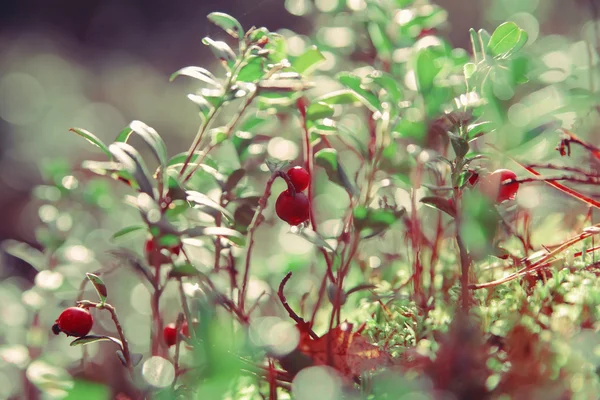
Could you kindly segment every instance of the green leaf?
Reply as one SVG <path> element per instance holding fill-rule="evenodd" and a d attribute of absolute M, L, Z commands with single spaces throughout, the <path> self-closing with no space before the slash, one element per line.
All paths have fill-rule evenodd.
<path fill-rule="evenodd" d="M 130 127 L 132 131 L 136 133 L 150 146 L 154 153 L 156 157 L 163 167 L 166 167 L 168 156 L 166 147 L 165 143 L 155 129 L 138 120 L 131 121 Z"/>
<path fill-rule="evenodd" d="M 21 259 L 29 264 L 38 271 L 46 270 L 47 264 L 46 258 L 42 252 L 26 243 L 21 242 L 9 239 L 2 242 L 2 250 L 14 257 Z"/>
<path fill-rule="evenodd" d="M 190 263 L 184 263 L 179 265 L 175 265 L 169 272 L 168 276 L 171 278 L 189 277 L 203 275 L 203 274 Z"/>
<path fill-rule="evenodd" d="M 345 89 L 343 90 L 337 91 L 327 94 L 316 99 L 315 102 L 333 105 L 354 104 L 352 105 L 361 104 L 361 100 L 354 92 L 350 90 Z"/>
<path fill-rule="evenodd" d="M 306 111 L 306 116 L 307 120 L 313 121 L 315 120 L 332 117 L 334 113 L 334 109 L 331 105 L 321 102 L 317 102 L 309 105 Z"/>
<path fill-rule="evenodd" d="M 529 35 L 528 34 L 525 30 L 521 29 L 520 32 L 521 34 L 518 41 L 515 45 L 510 51 L 506 53 L 506 56 L 512 55 L 524 47 L 527 43 L 529 39 Z"/>
<path fill-rule="evenodd" d="M 402 92 L 400 89 L 401 87 L 393 76 L 388 73 L 380 71 L 373 71 L 369 76 L 374 82 L 387 92 L 393 102 L 397 103 L 402 100 Z"/>
<path fill-rule="evenodd" d="M 245 238 L 242 234 L 235 230 L 229 228 L 221 227 L 195 227 L 183 231 L 182 234 L 190 237 L 207 236 L 222 236 L 228 238 L 232 242 L 242 247 L 245 243 Z"/>
<path fill-rule="evenodd" d="M 109 149 L 116 159 L 123 165 L 124 169 L 132 175 L 137 183 L 141 191 L 147 194 L 151 197 L 154 198 L 153 188 L 145 165 L 140 155 L 133 147 L 126 143 L 117 142 L 110 145 Z"/>
<path fill-rule="evenodd" d="M 330 181 L 331 181 L 345 188 L 351 195 L 357 195 L 357 190 L 349 179 L 339 161 L 337 152 L 335 149 L 327 148 L 319 151 L 315 154 L 315 161 L 317 165 L 325 169 Z"/>
<path fill-rule="evenodd" d="M 135 225 L 133 226 L 129 226 L 122 229 L 112 235 L 111 239 L 114 240 L 121 237 L 133 232 L 145 229 L 147 227 L 139 225 Z"/>
<path fill-rule="evenodd" d="M 236 81 L 247 82 L 256 82 L 260 80 L 264 75 L 264 59 L 260 57 L 252 57 L 241 67 L 235 79 Z"/>
<path fill-rule="evenodd" d="M 112 155 L 108 148 L 106 144 L 96 136 L 90 132 L 86 130 L 79 128 L 72 128 L 68 130 L 81 136 L 91 143 L 95 145 L 101 149 L 108 157 L 112 159 Z"/>
<path fill-rule="evenodd" d="M 122 341 L 114 337 L 103 335 L 87 335 L 89 336 L 84 336 L 77 339 L 70 343 L 70 346 L 86 345 L 92 343 L 103 341 L 111 341 L 116 344 L 120 346 L 121 350 L 123 347 Z"/>
<path fill-rule="evenodd" d="M 496 28 L 496 29 L 491 36 L 489 43 L 487 47 L 489 52 L 494 56 L 498 56 L 507 53 L 520 43 L 520 39 L 522 30 L 513 22 L 505 22 Z"/>
<path fill-rule="evenodd" d="M 469 80 L 475 73 L 477 69 L 477 67 L 475 63 L 465 63 L 463 67 L 463 71 L 465 78 L 465 79 Z"/>
<path fill-rule="evenodd" d="M 301 237 L 313 244 L 317 246 L 318 248 L 323 249 L 329 252 L 334 252 L 334 250 L 324 239 L 321 235 L 314 231 L 308 228 L 304 228 L 294 235 L 296 235 Z M 290 234 L 295 234 L 293 233 L 290 232 Z"/>
<path fill-rule="evenodd" d="M 377 97 L 370 91 L 363 88 L 361 78 L 356 75 L 349 73 L 340 73 L 337 77 L 340 82 L 341 83 L 352 91 L 359 100 L 369 109 L 374 112 L 380 111 L 381 106 Z"/>
<path fill-rule="evenodd" d="M 321 135 L 330 135 L 335 134 L 338 132 L 336 124 L 333 120 L 327 118 L 321 121 L 313 123 L 309 122 L 309 132 L 314 133 Z"/>
<path fill-rule="evenodd" d="M 424 197 L 419 200 L 424 204 L 437 209 L 444 212 L 452 217 L 456 217 L 456 209 L 452 204 L 449 199 L 444 198 L 435 196 L 427 196 L 429 197 Z"/>
<path fill-rule="evenodd" d="M 170 76 L 170 81 L 172 81 L 179 76 L 187 76 L 201 81 L 208 84 L 221 88 L 222 86 L 218 81 L 216 77 L 209 71 L 203 68 L 194 66 L 189 66 L 181 69 L 177 71 Z"/>
<path fill-rule="evenodd" d="M 383 26 L 375 22 L 370 22 L 368 25 L 368 31 L 372 42 L 376 50 L 379 57 L 384 60 L 390 60 L 391 58 L 394 47 L 391 41 L 388 37 Z"/>
<path fill-rule="evenodd" d="M 207 18 L 213 23 L 221 28 L 230 35 L 235 38 L 244 38 L 244 31 L 241 25 L 238 20 L 231 16 L 227 14 L 219 12 L 214 12 L 209 14 Z"/>
<path fill-rule="evenodd" d="M 405 209 L 395 210 L 388 208 L 374 208 L 362 206 L 358 206 L 353 210 L 354 224 L 358 231 L 364 232 L 363 238 L 369 238 L 378 235 L 391 226 L 405 213 Z"/>
<path fill-rule="evenodd" d="M 495 130 L 495 124 L 490 121 L 485 121 L 479 123 L 471 124 L 467 126 L 467 135 L 470 141 L 484 134 L 491 132 Z"/>
<path fill-rule="evenodd" d="M 321 62 L 325 61 L 325 56 L 320 52 L 316 46 L 312 46 L 307 50 L 303 54 L 299 56 L 292 62 L 292 66 L 296 72 L 303 75 L 311 73 Z"/>
<path fill-rule="evenodd" d="M 104 283 L 101 279 L 101 278 L 94 274 L 90 273 L 86 273 L 86 276 L 88 279 L 93 285 L 99 297 L 102 304 L 106 303 L 107 293 L 107 289 Z"/>
<path fill-rule="evenodd" d="M 220 212 L 230 223 L 233 222 L 233 215 L 226 209 L 214 201 L 204 194 L 199 192 L 193 191 L 187 191 L 187 200 L 193 203 L 197 206 L 204 207 Z"/>
<path fill-rule="evenodd" d="M 200 95 L 192 94 L 188 94 L 187 97 L 198 106 L 200 111 L 200 115 L 204 121 L 206 120 L 213 107 L 205 97 Z"/>
<path fill-rule="evenodd" d="M 213 53 L 220 61 L 224 62 L 231 68 L 235 63 L 236 59 L 236 55 L 228 44 L 222 41 L 216 41 L 208 37 L 202 39 L 203 44 L 207 45 Z"/>
<path fill-rule="evenodd" d="M 245 175 L 247 172 L 243 169 L 237 169 L 230 174 L 223 188 L 223 190 L 227 192 L 231 192 Z"/>
<path fill-rule="evenodd" d="M 457 157 L 462 158 L 468 153 L 469 149 L 469 144 L 467 140 L 455 134 L 448 132 L 449 137 L 454 151 Z"/>
<path fill-rule="evenodd" d="M 132 129 L 128 126 L 129 127 L 126 127 L 122 130 L 120 132 L 115 140 L 115 142 L 119 142 L 126 143 L 128 140 L 131 134 L 132 133 L 133 133 Z"/>
<path fill-rule="evenodd" d="M 415 77 L 419 91 L 423 93 L 429 93 L 434 86 L 435 78 L 441 70 L 440 66 L 436 65 L 436 57 L 430 49 L 426 48 L 419 51 L 416 56 L 414 69 Z"/>
<path fill-rule="evenodd" d="M 476 64 L 484 58 L 484 53 L 477 33 L 474 28 L 470 28 L 469 31 L 472 48 L 474 59 Z"/>

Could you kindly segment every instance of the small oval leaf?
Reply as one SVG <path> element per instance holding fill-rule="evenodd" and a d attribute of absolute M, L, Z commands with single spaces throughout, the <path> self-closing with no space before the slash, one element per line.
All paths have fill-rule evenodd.
<path fill-rule="evenodd" d="M 86 273 L 86 276 L 90 281 L 93 285 L 100 299 L 101 303 L 105 303 L 106 302 L 107 294 L 107 289 L 103 281 L 97 275 L 90 273 Z"/>

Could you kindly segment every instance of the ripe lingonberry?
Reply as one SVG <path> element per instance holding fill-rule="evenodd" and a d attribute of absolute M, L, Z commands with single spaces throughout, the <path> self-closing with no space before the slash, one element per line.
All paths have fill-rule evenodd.
<path fill-rule="evenodd" d="M 505 181 L 516 179 L 517 177 L 515 173 L 507 169 L 498 169 L 485 177 L 480 184 L 481 192 L 498 203 L 508 200 L 513 200 L 517 193 L 519 187 L 519 183 L 513 182 L 508 184 L 504 184 Z"/>
<path fill-rule="evenodd" d="M 299 166 L 297 166 L 290 169 L 287 173 L 290 179 L 296 190 L 296 191 L 300 192 L 304 190 L 308 187 L 310 179 L 309 173 L 303 168 Z"/>
<path fill-rule="evenodd" d="M 163 337 L 166 343 L 169 347 L 176 344 L 177 340 L 176 324 L 175 323 L 171 323 L 167 325 L 166 325 L 163 330 Z"/>
<path fill-rule="evenodd" d="M 169 347 L 176 344 L 177 340 L 176 325 L 175 323 L 167 324 L 163 330 L 163 337 L 165 341 Z M 180 332 L 186 337 L 190 337 L 189 333 L 189 329 L 187 321 L 183 321 Z"/>
<path fill-rule="evenodd" d="M 297 192 L 295 196 L 292 196 L 290 192 L 287 190 L 280 194 L 276 202 L 275 209 L 279 218 L 291 225 L 296 226 L 308 220 L 309 216 L 309 201 L 307 196 L 300 192 Z"/>
<path fill-rule="evenodd" d="M 470 169 L 471 175 L 468 179 L 468 181 L 469 185 L 474 186 L 477 182 L 479 178 L 479 173 L 475 171 L 471 170 Z"/>
<path fill-rule="evenodd" d="M 52 327 L 52 331 L 57 335 L 61 332 L 65 333 L 68 336 L 82 337 L 87 335 L 90 331 L 93 325 L 93 318 L 88 310 L 80 307 L 69 307 L 62 312 Z"/>

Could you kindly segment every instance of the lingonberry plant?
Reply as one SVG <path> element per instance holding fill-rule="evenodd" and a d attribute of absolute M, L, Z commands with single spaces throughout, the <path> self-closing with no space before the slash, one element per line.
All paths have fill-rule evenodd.
<path fill-rule="evenodd" d="M 51 357 L 69 347 L 61 336 L 47 344 L 47 332 L 77 337 L 69 345 L 81 347 L 79 369 L 69 360 L 62 359 L 70 371 L 110 385 L 116 398 L 281 399 L 392 399 L 408 397 L 470 399 L 531 398 L 595 398 L 600 392 L 596 334 L 600 306 L 594 238 L 600 231 L 592 212 L 600 203 L 581 187 L 599 184 L 600 148 L 573 133 L 565 114 L 582 121 L 597 110 L 595 87 L 555 79 L 556 68 L 538 59 L 545 49 L 514 22 L 503 22 L 492 32 L 470 30 L 470 51 L 452 47 L 442 35 L 447 12 L 425 0 L 347 1 L 318 16 L 316 33 L 311 37 L 253 27 L 246 30 L 233 16 L 214 12 L 207 17 L 229 36 L 222 40 L 203 38 L 221 68 L 212 72 L 203 67 L 184 67 L 170 78 L 191 78 L 196 86 L 188 97 L 198 108 L 200 123 L 187 151 L 171 156 L 160 133 L 137 119 L 121 131 L 110 145 L 83 128 L 70 129 L 97 147 L 97 157 L 73 169 L 53 166 L 47 173 L 50 183 L 37 192 L 45 202 L 40 211 L 74 209 L 73 228 L 62 229 L 57 219 L 48 217 L 37 235 L 44 252 L 10 241 L 5 250 L 37 267 L 36 286 L 23 295 L 31 307 L 31 341 L 24 381 L 26 393 L 65 396 L 70 388 L 68 374 L 51 372 Z M 538 212 L 544 186 L 582 208 L 560 231 L 546 226 L 548 216 Z M 90 222 L 104 241 L 95 254 L 76 240 Z M 571 147 L 579 147 L 594 169 L 547 160 L 571 155 Z M 114 380 L 96 372 L 98 363 L 112 364 L 121 361 Z M 594 46 L 589 46 L 589 80 L 596 79 Z M 41 295 L 61 313 L 47 318 L 48 308 L 34 298 Z M 89 300 L 88 282 L 95 288 L 99 302 Z M 540 174 L 540 170 L 559 172 L 558 176 Z M 116 355 L 104 353 L 112 345 Z M 557 152 L 547 143 L 558 142 Z"/>

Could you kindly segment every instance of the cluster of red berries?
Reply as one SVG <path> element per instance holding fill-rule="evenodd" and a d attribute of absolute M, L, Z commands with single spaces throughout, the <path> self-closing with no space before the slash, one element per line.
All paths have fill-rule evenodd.
<path fill-rule="evenodd" d="M 295 226 L 301 224 L 309 219 L 309 211 L 310 207 L 308 197 L 302 191 L 308 187 L 310 179 L 310 174 L 303 168 L 299 166 L 290 169 L 287 174 L 296 192 L 293 196 L 289 189 L 282 192 L 277 199 L 275 206 L 276 212 L 279 218 L 291 225 Z"/>
<path fill-rule="evenodd" d="M 81 307 L 69 307 L 62 312 L 52 327 L 53 334 L 57 335 L 61 332 L 65 333 L 67 336 L 82 337 L 88 335 L 92 328 L 93 324 L 93 318 L 89 310 Z"/>

